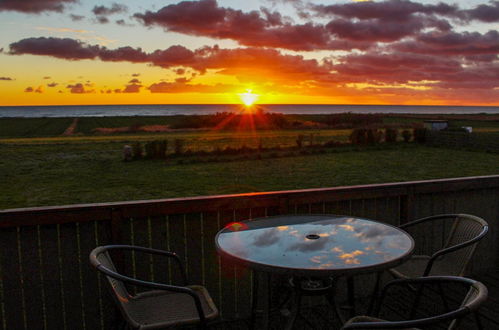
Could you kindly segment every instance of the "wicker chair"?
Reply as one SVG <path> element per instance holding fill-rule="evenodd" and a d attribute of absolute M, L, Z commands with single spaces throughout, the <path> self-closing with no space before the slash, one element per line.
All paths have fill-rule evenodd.
<path fill-rule="evenodd" d="M 413 279 L 398 279 L 388 283 L 382 291 L 380 303 L 377 309 L 377 316 L 389 289 L 397 287 L 409 287 L 409 292 L 413 292 L 412 288 L 416 287 L 419 294 L 422 294 L 425 286 L 451 284 L 456 284 L 461 283 L 466 287 L 467 291 L 459 307 L 441 314 L 423 318 L 400 321 L 389 321 L 381 319 L 377 317 L 365 316 L 357 316 L 352 318 L 346 322 L 342 329 L 396 329 L 415 330 L 443 324 L 448 324 L 445 329 L 450 330 L 458 329 L 461 319 L 471 313 L 474 314 L 476 323 L 478 329 L 483 329 L 477 311 L 479 307 L 487 298 L 487 288 L 480 282 L 468 278 L 448 276 L 430 276 Z M 419 302 L 416 298 L 415 305 Z"/>
<path fill-rule="evenodd" d="M 197 324 L 201 328 L 206 328 L 208 320 L 212 320 L 218 316 L 218 311 L 206 289 L 202 286 L 188 285 L 184 269 L 179 258 L 175 253 L 159 250 L 141 247 L 125 245 L 110 245 L 95 248 L 90 254 L 90 263 L 100 272 L 106 276 L 113 297 L 128 326 L 133 329 L 156 329 L 177 326 Z M 118 273 L 108 251 L 112 250 L 130 250 L 148 254 L 158 255 L 173 259 L 177 266 L 184 282 L 184 286 L 177 286 L 151 282 L 129 277 Z M 152 290 L 133 295 L 130 294 L 126 288 L 125 284 L 148 288 Z"/>
<path fill-rule="evenodd" d="M 488 224 L 482 219 L 473 215 L 461 214 L 444 214 L 424 218 L 401 225 L 400 228 L 407 229 L 420 224 L 435 221 L 453 221 L 452 227 L 446 239 L 445 246 L 431 255 L 418 255 L 412 256 L 407 262 L 389 271 L 396 278 L 414 278 L 422 276 L 436 275 L 449 276 L 463 276 L 467 266 L 473 255 L 478 242 L 485 236 L 488 230 Z"/>

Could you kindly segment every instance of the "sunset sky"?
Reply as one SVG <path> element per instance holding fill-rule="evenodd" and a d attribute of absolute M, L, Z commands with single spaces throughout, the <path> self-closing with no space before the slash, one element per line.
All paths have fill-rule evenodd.
<path fill-rule="evenodd" d="M 63 0 L 0 0 L 0 105 L 133 104 L 161 104 L 240 103 L 239 95 L 249 89 L 259 95 L 258 103 L 350 104 L 499 105 L 499 1 L 466 0 L 443 2 L 428 0 L 339 1 L 277 0 L 210 0 L 188 1 L 160 0 L 123 1 Z"/>

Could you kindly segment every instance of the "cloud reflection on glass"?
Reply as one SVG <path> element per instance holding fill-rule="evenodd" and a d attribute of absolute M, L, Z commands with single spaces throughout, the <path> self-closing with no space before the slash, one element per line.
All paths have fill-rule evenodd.
<path fill-rule="evenodd" d="M 218 241 L 219 248 L 236 258 L 241 258 L 253 263 L 295 269 L 337 269 L 366 267 L 398 259 L 409 252 L 413 245 L 411 238 L 403 232 L 394 227 L 369 220 L 349 217 L 322 216 L 315 215 L 311 216 L 285 216 L 246 222 L 247 227 L 236 232 L 226 229 L 219 234 Z"/>

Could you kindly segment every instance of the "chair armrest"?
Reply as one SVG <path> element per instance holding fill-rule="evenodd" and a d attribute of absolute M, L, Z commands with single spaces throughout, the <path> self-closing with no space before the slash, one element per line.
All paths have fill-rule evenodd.
<path fill-rule="evenodd" d="M 193 298 L 198 314 L 203 325 L 205 322 L 205 316 L 202 308 L 201 301 L 199 297 L 194 290 L 188 287 L 170 285 L 159 283 L 146 281 L 133 278 L 117 273 L 109 269 L 102 265 L 95 267 L 101 272 L 108 276 L 123 282 L 128 283 L 132 285 L 144 287 L 153 289 L 169 291 L 187 294 Z M 153 253 L 156 254 L 164 254 L 162 253 Z M 158 251 L 162 250 L 155 250 Z"/>
<path fill-rule="evenodd" d="M 183 264 L 180 258 L 176 253 L 162 250 L 130 245 L 108 245 L 97 248 L 93 251 L 90 256 L 90 261 L 96 268 L 99 264 L 97 257 L 102 252 L 109 250 L 128 250 L 137 251 L 150 254 L 159 255 L 171 258 L 174 260 L 180 270 L 184 286 L 188 284 L 187 278 Z"/>
<path fill-rule="evenodd" d="M 432 255 L 426 266 L 423 276 L 428 276 L 431 271 L 432 266 L 435 260 L 439 257 L 444 255 L 455 251 L 473 244 L 478 242 L 479 241 L 485 236 L 488 231 L 488 226 L 484 226 L 480 234 L 475 237 L 474 238 L 464 242 L 455 245 L 450 247 L 439 250 Z"/>

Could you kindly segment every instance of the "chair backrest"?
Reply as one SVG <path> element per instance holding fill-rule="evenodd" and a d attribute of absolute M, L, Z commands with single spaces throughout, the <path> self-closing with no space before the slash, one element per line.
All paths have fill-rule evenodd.
<path fill-rule="evenodd" d="M 117 273 L 117 271 L 108 250 L 110 250 L 105 246 L 95 248 L 90 255 L 90 261 L 93 266 L 105 276 L 110 288 L 111 294 L 116 303 L 124 315 L 127 315 L 127 305 L 131 297 L 123 282 L 109 275 L 102 269 L 106 269 L 111 271 Z"/>
<path fill-rule="evenodd" d="M 488 225 L 483 219 L 472 215 L 463 214 L 448 215 L 455 218 L 450 232 L 445 243 L 444 248 L 450 248 L 474 240 L 473 243 L 462 247 L 450 253 L 443 256 L 441 260 L 445 260 L 446 264 L 450 266 L 452 271 L 450 275 L 463 276 L 466 268 L 474 253 L 478 242 L 487 233 Z"/>

